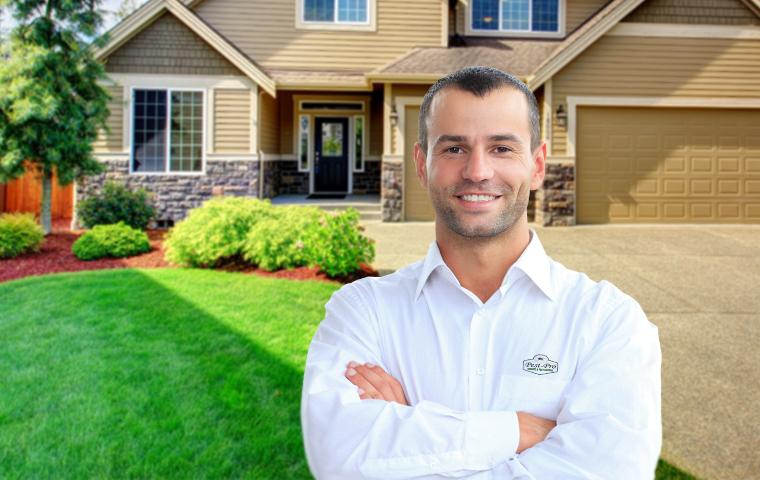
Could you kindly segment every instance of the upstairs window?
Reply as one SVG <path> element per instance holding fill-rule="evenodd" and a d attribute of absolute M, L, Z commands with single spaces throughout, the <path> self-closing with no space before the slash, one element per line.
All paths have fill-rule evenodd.
<path fill-rule="evenodd" d="M 303 23 L 310 23 L 358 24 L 369 24 L 369 19 L 368 4 L 369 0 L 303 0 Z"/>
<path fill-rule="evenodd" d="M 560 33 L 560 0 L 472 0 L 472 33 L 485 32 L 536 33 Z"/>

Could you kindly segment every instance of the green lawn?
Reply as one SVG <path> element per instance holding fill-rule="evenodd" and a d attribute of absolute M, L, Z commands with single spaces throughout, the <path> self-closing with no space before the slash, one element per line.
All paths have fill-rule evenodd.
<path fill-rule="evenodd" d="M 314 282 L 296 282 L 214 271 L 167 269 L 163 270 L 115 270 L 45 276 L 0 284 L 0 478 L 101 478 L 105 477 L 238 478 L 309 478 L 300 436 L 299 405 L 304 360 L 308 344 L 323 314 L 323 306 L 337 285 Z M 658 469 L 658 479 L 692 479 L 663 462 Z"/>

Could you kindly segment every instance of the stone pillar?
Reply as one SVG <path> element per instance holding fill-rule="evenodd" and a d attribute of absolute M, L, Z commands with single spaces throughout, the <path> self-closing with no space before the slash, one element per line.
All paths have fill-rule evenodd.
<path fill-rule="evenodd" d="M 396 159 L 388 159 L 384 158 L 382 162 L 381 172 L 382 182 L 381 198 L 382 208 L 382 220 L 385 222 L 399 222 L 402 220 L 403 208 L 403 183 L 402 176 L 403 162 Z"/>
<path fill-rule="evenodd" d="M 536 191 L 536 201 L 535 222 L 543 226 L 570 226 L 575 224 L 575 163 L 547 163 L 545 177 L 542 188 Z"/>

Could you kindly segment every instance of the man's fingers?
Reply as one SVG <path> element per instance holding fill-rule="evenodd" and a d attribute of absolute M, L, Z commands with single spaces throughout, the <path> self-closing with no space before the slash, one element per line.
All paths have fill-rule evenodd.
<path fill-rule="evenodd" d="M 387 383 L 390 388 L 397 403 L 408 405 L 400 382 L 380 367 L 372 364 L 366 364 L 364 366 L 374 373 L 383 381 Z"/>
<path fill-rule="evenodd" d="M 368 398 L 379 398 L 388 401 L 395 401 L 403 405 L 408 405 L 401 384 L 393 377 L 386 372 L 379 366 L 369 363 L 362 365 L 352 361 L 348 363 L 348 368 L 346 372 L 346 377 L 353 383 L 366 391 Z"/>
<path fill-rule="evenodd" d="M 358 372 L 355 368 L 349 367 L 347 370 L 345 375 L 347 379 L 361 390 L 360 394 L 360 398 L 365 399 L 383 399 L 383 395 L 374 387 L 370 381 L 365 378 L 362 374 Z"/>
<path fill-rule="evenodd" d="M 365 365 L 358 365 L 353 367 L 356 371 L 369 381 L 375 389 L 380 392 L 386 401 L 398 401 L 388 379 L 383 377 L 373 368 L 368 367 Z"/>

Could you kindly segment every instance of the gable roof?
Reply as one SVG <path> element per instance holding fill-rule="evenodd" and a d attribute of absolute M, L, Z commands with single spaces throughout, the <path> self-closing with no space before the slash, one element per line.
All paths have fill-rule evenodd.
<path fill-rule="evenodd" d="M 108 42 L 103 46 L 95 49 L 95 58 L 99 60 L 104 59 L 144 29 L 165 12 L 170 13 L 192 31 L 196 34 L 265 91 L 274 97 L 276 93 L 275 81 L 271 78 L 252 60 L 244 54 L 178 0 L 150 0 L 136 11 L 108 32 Z"/>
<path fill-rule="evenodd" d="M 646 0 L 612 0 L 594 16 L 583 25 L 566 38 L 554 52 L 540 64 L 533 74 L 529 77 L 527 83 L 530 88 L 534 90 L 540 86 L 568 64 L 606 33 Z M 742 0 L 755 14 L 760 15 L 760 0 Z"/>

